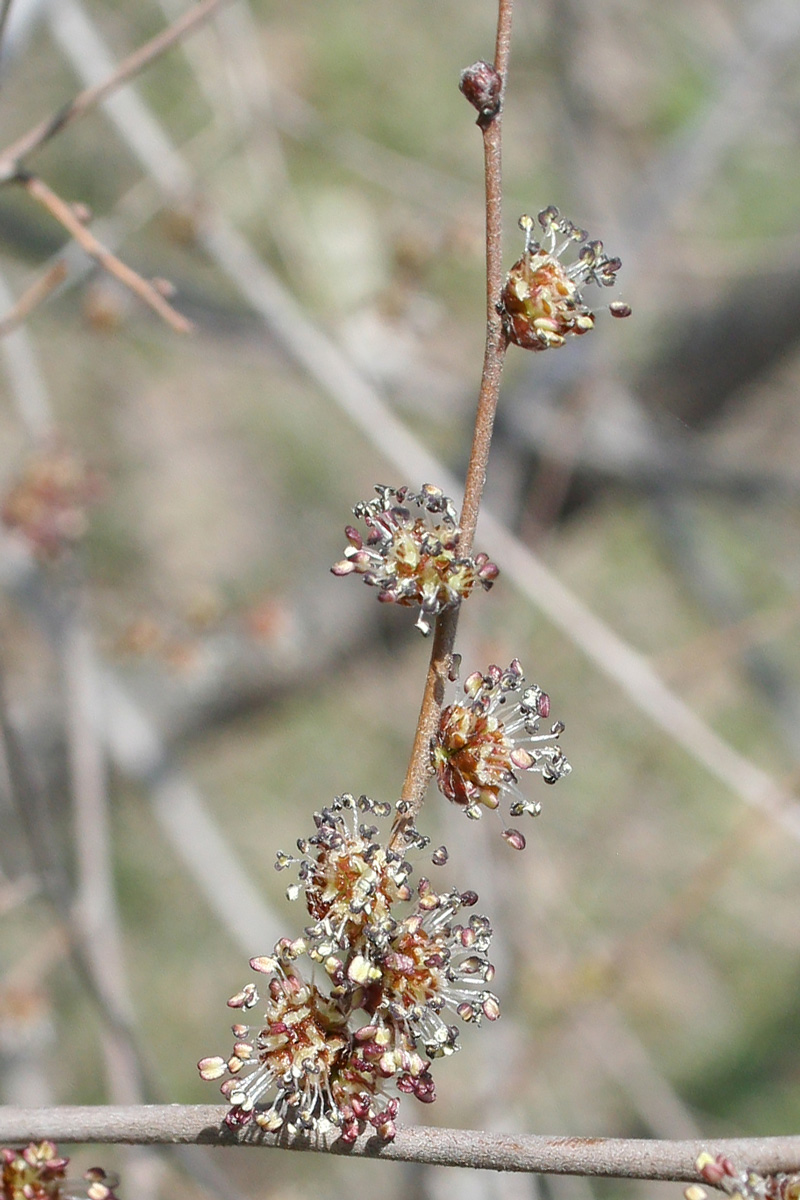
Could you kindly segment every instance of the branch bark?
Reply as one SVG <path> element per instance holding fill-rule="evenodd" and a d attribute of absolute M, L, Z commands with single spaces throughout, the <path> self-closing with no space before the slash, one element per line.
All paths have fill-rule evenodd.
<path fill-rule="evenodd" d="M 349 1147 L 337 1139 L 327 1144 L 283 1133 L 253 1135 L 250 1129 L 232 1131 L 222 1123 L 227 1106 L 154 1105 L 123 1107 L 99 1106 L 64 1106 L 42 1109 L 0 1108 L 0 1143 L 12 1145 L 46 1138 L 73 1143 L 244 1145 L 379 1159 L 501 1171 L 664 1180 L 697 1181 L 701 1178 L 694 1164 L 701 1151 L 726 1154 L 738 1166 L 746 1166 L 765 1175 L 800 1169 L 800 1136 L 707 1140 L 662 1140 L 508 1134 L 432 1127 L 401 1128 L 391 1144 L 365 1134 Z"/>
<path fill-rule="evenodd" d="M 227 0 L 202 0 L 170 26 L 122 60 L 110 76 L 96 86 L 88 87 L 56 113 L 38 124 L 12 144 L 0 156 L 0 182 L 11 180 L 18 173 L 20 162 L 67 126 L 85 115 L 165 52 L 213 15 Z"/>

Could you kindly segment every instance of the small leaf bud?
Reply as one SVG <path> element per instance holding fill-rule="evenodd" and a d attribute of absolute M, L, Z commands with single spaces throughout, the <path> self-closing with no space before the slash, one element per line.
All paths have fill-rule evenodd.
<path fill-rule="evenodd" d="M 500 111 L 502 98 L 502 78 L 493 65 L 484 61 L 479 61 L 462 71 L 459 84 L 462 95 L 479 111 L 478 124 L 482 127 L 487 126 Z"/>

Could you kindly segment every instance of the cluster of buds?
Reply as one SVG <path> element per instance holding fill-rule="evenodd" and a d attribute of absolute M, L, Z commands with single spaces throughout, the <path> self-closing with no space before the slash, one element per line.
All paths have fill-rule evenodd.
<path fill-rule="evenodd" d="M 800 1173 L 763 1175 L 748 1169 L 738 1170 L 729 1158 L 723 1155 L 713 1156 L 706 1152 L 698 1157 L 695 1165 L 705 1182 L 711 1186 L 724 1192 L 734 1200 L 800 1200 Z M 685 1200 L 707 1200 L 707 1194 L 704 1188 L 697 1184 L 692 1184 L 684 1190 Z"/>
<path fill-rule="evenodd" d="M 335 575 L 361 574 L 365 583 L 379 587 L 379 601 L 420 608 L 417 627 L 426 635 L 430 630 L 431 619 L 447 608 L 458 606 L 478 585 L 488 590 L 498 575 L 498 569 L 483 552 L 468 558 L 459 554 L 460 529 L 455 505 L 439 488 L 426 484 L 417 494 L 404 487 L 399 489 L 376 485 L 377 499 L 359 503 L 353 508 L 354 515 L 363 520 L 369 531 L 366 539 L 351 525 L 345 531 L 350 545 L 345 552 L 345 558 L 331 568 Z"/>
<path fill-rule="evenodd" d="M 571 772 L 571 766 L 557 742 L 565 726 L 558 720 L 543 731 L 540 724 L 550 716 L 550 697 L 537 685 L 526 686 L 521 664 L 515 658 L 506 670 L 491 664 L 486 673 L 474 672 L 466 680 L 463 687 L 465 698 L 444 708 L 432 746 L 432 763 L 439 789 L 448 800 L 462 807 L 469 818 L 480 818 L 482 808 L 497 809 L 503 796 L 510 800 L 510 816 L 538 815 L 541 809 L 540 802 L 528 800 L 519 788 L 517 772 L 538 772 L 546 783 L 553 784 Z M 523 849 L 526 841 L 518 829 L 506 829 L 503 836 L 514 848 Z"/>
<path fill-rule="evenodd" d="M 568 335 L 581 335 L 594 328 L 595 316 L 583 301 L 580 289 L 583 284 L 594 283 L 607 288 L 614 285 L 622 261 L 606 256 L 601 240 L 589 241 L 589 234 L 561 216 L 556 207 L 550 206 L 538 214 L 538 221 L 545 235 L 546 247 L 536 240 L 536 223 L 528 216 L 522 216 L 518 222 L 525 234 L 524 254 L 512 267 L 507 276 L 501 298 L 501 310 L 508 339 L 524 349 L 538 351 L 562 346 Z M 608 307 L 613 317 L 622 318 L 630 315 L 631 307 L 621 302 L 612 302 Z M 576 261 L 566 266 L 561 260 L 566 250 L 576 242 L 580 247 Z"/>
<path fill-rule="evenodd" d="M 276 869 L 298 868 L 298 881 L 286 890 L 290 900 L 302 896 L 312 921 L 301 939 L 280 941 L 272 954 L 251 960 L 251 968 L 266 980 L 263 997 L 252 982 L 227 1002 L 244 1015 L 258 1009 L 254 1023 L 235 1023 L 232 1056 L 203 1058 L 197 1066 L 204 1080 L 222 1079 L 221 1090 L 231 1106 L 226 1122 L 233 1128 L 254 1123 L 262 1129 L 323 1134 L 336 1128 L 344 1142 L 352 1142 L 368 1124 L 387 1142 L 395 1136 L 400 1093 L 410 1094 L 426 1104 L 435 1099 L 431 1062 L 458 1049 L 456 1018 L 474 1025 L 499 1017 L 499 1002 L 487 986 L 495 973 L 487 957 L 492 929 L 484 916 L 472 915 L 464 922 L 457 915 L 477 902 L 475 892 L 437 892 L 426 878 L 411 886 L 412 867 L 404 852 L 426 849 L 429 842 L 407 822 L 402 823 L 403 851 L 390 848 L 388 829 L 381 838 L 375 822 L 387 819 L 394 809 L 363 796 L 342 795 L 315 816 L 316 834 L 298 841 L 298 855 L 278 854 Z M 325 988 L 310 980 L 314 965 L 322 966 Z M 430 855 L 435 866 L 448 861 L 444 846 Z M 304 975 L 300 960 L 306 958 L 309 968 Z M 393 811 L 404 817 L 402 804 Z"/>
<path fill-rule="evenodd" d="M 3 524 L 23 536 L 39 559 L 53 560 L 82 539 L 88 528 L 87 508 L 98 499 L 102 490 L 99 477 L 88 469 L 79 459 L 63 446 L 50 446 L 31 457 L 19 477 L 5 495 L 0 513 Z"/>
<path fill-rule="evenodd" d="M 18 1149 L 3 1148 L 0 1152 L 2 1200 L 117 1200 L 113 1190 L 118 1181 L 99 1168 L 92 1168 L 79 1180 L 68 1178 L 65 1172 L 70 1159 L 60 1156 L 54 1142 L 44 1141 Z"/>

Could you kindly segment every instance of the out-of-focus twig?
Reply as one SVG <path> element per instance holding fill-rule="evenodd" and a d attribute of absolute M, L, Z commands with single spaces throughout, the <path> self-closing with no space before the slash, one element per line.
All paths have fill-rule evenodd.
<path fill-rule="evenodd" d="M 17 329 L 39 305 L 43 303 L 66 278 L 68 272 L 66 263 L 60 258 L 23 292 L 13 307 L 0 321 L 0 339 Z"/>
<path fill-rule="evenodd" d="M 201 0 L 172 25 L 126 57 L 106 79 L 84 90 L 52 117 L 44 120 L 8 147 L 0 156 L 0 180 L 9 180 L 17 174 L 21 161 L 67 126 L 86 114 L 203 22 L 209 19 L 227 0 Z"/>
<path fill-rule="evenodd" d="M 237 946 L 248 958 L 272 945 L 280 934 L 280 923 L 206 807 L 200 792 L 171 758 L 154 724 L 110 671 L 97 664 L 94 685 L 99 702 L 93 711 L 114 766 L 146 787 L 157 822 L 203 896 Z M 58 619 L 42 574 L 31 557 L 18 548 L 14 555 L 0 555 L 0 583 L 53 640 Z"/>
<path fill-rule="evenodd" d="M 118 258 L 93 235 L 76 215 L 74 209 L 37 176 L 22 172 L 17 178 L 28 194 L 37 201 L 60 223 L 88 255 L 137 296 L 154 311 L 176 332 L 187 333 L 192 329 L 191 323 L 176 310 L 154 286 Z"/>
<path fill-rule="evenodd" d="M 58 648 L 63 674 L 65 728 L 72 789 L 72 813 L 75 845 L 76 883 L 74 918 L 84 942 L 86 956 L 96 979 L 102 979 L 100 990 L 104 996 L 113 995 L 115 1011 L 125 1015 L 126 1022 L 133 1030 L 133 1014 L 124 966 L 124 957 L 113 878 L 112 855 L 107 800 L 106 764 L 95 711 L 99 706 L 89 629 L 82 614 L 82 586 L 76 582 L 74 594 L 65 597 L 68 609 L 58 629 Z M 129 1039 L 110 1035 L 104 1041 L 108 1094 L 117 1103 L 141 1103 L 143 1096 L 138 1057 L 133 1053 Z"/>
<path fill-rule="evenodd" d="M 0 55 L 2 52 L 2 41 L 5 31 L 11 7 L 13 0 L 0 0 Z"/>
<path fill-rule="evenodd" d="M 54 422 L 42 373 L 33 346 L 30 335 L 24 326 L 20 326 L 0 340 L 0 352 L 14 402 L 26 431 L 33 442 L 49 440 L 54 430 Z M 0 305 L 9 311 L 14 303 L 14 298 L 3 275 L 0 272 Z"/>

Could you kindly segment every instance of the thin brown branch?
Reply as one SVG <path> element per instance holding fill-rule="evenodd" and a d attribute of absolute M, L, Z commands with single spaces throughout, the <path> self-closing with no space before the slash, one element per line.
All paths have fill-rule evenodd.
<path fill-rule="evenodd" d="M 60 258 L 45 273 L 34 281 L 22 294 L 12 308 L 0 321 L 0 339 L 12 332 L 20 326 L 50 295 L 66 278 L 68 271 L 66 263 Z"/>
<path fill-rule="evenodd" d="M 410 807 L 396 825 L 392 838 L 392 843 L 399 841 L 403 830 L 412 822 L 421 805 L 431 773 L 431 741 L 443 706 L 446 681 L 450 671 L 458 621 L 458 608 L 451 608 L 441 613 L 435 622 L 433 642 L 422 701 L 409 762 L 400 798 Z"/>
<path fill-rule="evenodd" d="M 11 181 L 18 172 L 21 161 L 67 126 L 85 115 L 125 83 L 213 15 L 227 0 L 202 0 L 170 26 L 123 59 L 111 75 L 101 83 L 85 89 L 55 114 L 39 123 L 7 148 L 0 156 L 0 181 Z"/>
<path fill-rule="evenodd" d="M 499 0 L 495 59 L 494 68 L 501 81 L 500 99 L 491 115 L 481 113 L 478 122 L 483 134 L 485 179 L 486 302 L 487 322 L 484 359 L 471 452 L 466 474 L 464 497 L 460 521 L 461 533 L 459 552 L 466 556 L 470 555 L 484 487 L 507 341 L 498 307 L 503 283 L 502 250 L 502 110 L 509 56 L 513 0 Z M 458 609 L 443 612 L 437 619 L 430 661 L 412 749 L 401 795 L 408 811 L 399 821 L 392 840 L 398 840 L 402 830 L 420 810 L 431 773 L 430 744 L 442 710 L 447 679 L 451 671 L 458 621 Z"/>
<path fill-rule="evenodd" d="M 119 259 L 93 235 L 77 217 L 72 207 L 39 178 L 28 174 L 19 174 L 18 180 L 32 198 L 38 201 L 70 234 L 83 250 L 109 273 L 136 295 L 165 321 L 175 332 L 188 333 L 192 328 L 191 323 L 169 304 L 162 294 L 150 283 Z"/>
<path fill-rule="evenodd" d="M 735 1162 L 764 1174 L 796 1171 L 800 1165 L 800 1136 L 707 1140 L 663 1140 L 504 1134 L 433 1127 L 400 1128 L 394 1141 L 386 1144 L 373 1135 L 363 1135 L 351 1147 L 338 1138 L 327 1144 L 283 1131 L 253 1135 L 250 1129 L 232 1131 L 223 1122 L 227 1106 L 156 1105 L 123 1107 L 101 1106 L 65 1106 L 39 1109 L 0 1107 L 0 1142 L 10 1145 L 45 1139 L 74 1143 L 243 1145 L 370 1158 L 503 1171 L 665 1180 L 699 1181 L 695 1161 L 701 1152 L 723 1153 Z"/>
<path fill-rule="evenodd" d="M 800 840 L 800 805 L 792 794 L 724 740 L 690 709 L 682 696 L 669 689 L 647 661 L 573 593 L 503 525 L 484 510 L 481 524 L 507 579 L 586 656 L 595 669 L 612 681 L 653 724 L 744 803 L 766 812 L 796 840 Z M 288 355 L 329 395 L 377 450 L 403 477 L 434 480 L 453 496 L 459 485 L 444 466 L 419 441 L 336 343 L 321 330 L 248 242 L 208 199 L 194 188 L 204 216 L 198 227 L 198 241 L 223 273 L 259 315 L 272 336 L 284 347 Z M 181 198 L 173 183 L 165 181 L 155 149 L 139 150 L 129 115 L 118 121 L 123 136 L 167 198 Z M 76 44 L 69 52 L 73 65 L 86 76 L 91 65 Z M 170 145 L 173 160 L 187 178 L 192 179 L 190 167 Z M 169 144 L 166 133 L 158 126 L 160 139 Z M 156 121 L 149 109 L 145 109 L 149 121 Z"/>

